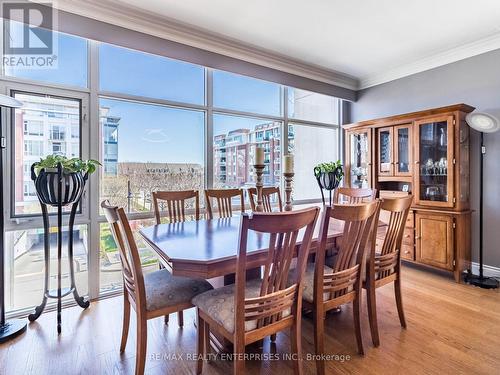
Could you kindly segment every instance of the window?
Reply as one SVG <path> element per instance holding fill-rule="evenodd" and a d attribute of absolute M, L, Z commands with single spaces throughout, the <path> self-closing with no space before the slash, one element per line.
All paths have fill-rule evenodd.
<path fill-rule="evenodd" d="M 281 116 L 283 111 L 281 103 L 282 89 L 279 84 L 268 82 L 240 75 L 219 71 L 213 71 L 213 95 L 214 107 L 273 116 Z"/>
<path fill-rule="evenodd" d="M 290 124 L 288 130 L 289 153 L 294 154 L 294 167 L 295 173 L 293 185 L 293 200 L 318 199 L 322 197 L 318 186 L 313 174 L 313 169 L 316 164 L 323 162 L 337 161 L 340 157 L 338 148 L 339 144 L 339 130 L 335 128 Z"/>
<path fill-rule="evenodd" d="M 56 36 L 54 42 L 56 48 L 55 52 L 57 63 L 55 68 L 13 67 L 4 63 L 5 75 L 25 79 L 72 86 L 87 87 L 87 42 L 85 39 L 56 32 Z M 22 38 L 24 33 L 11 33 L 8 37 L 17 37 Z M 50 32 L 42 29 L 37 29 L 38 32 L 45 33 Z"/>
<path fill-rule="evenodd" d="M 102 146 L 101 157 L 104 167 L 101 182 L 101 196 L 99 201 L 107 199 L 131 212 L 149 211 L 151 207 L 151 193 L 156 190 L 178 190 L 195 189 L 199 190 L 204 188 L 204 112 L 111 99 L 100 99 Z"/>
<path fill-rule="evenodd" d="M 38 158 L 42 156 L 43 154 L 43 141 L 31 140 L 28 140 L 24 141 L 24 156 L 29 157 L 34 157 Z"/>
<path fill-rule="evenodd" d="M 333 124 L 338 124 L 338 113 L 340 100 L 334 97 L 329 96 L 294 88 L 288 88 L 288 100 L 289 118 L 301 120 Z"/>
<path fill-rule="evenodd" d="M 29 136 L 39 136 L 43 135 L 43 121 L 33 120 L 24 120 L 24 135 Z"/>
<path fill-rule="evenodd" d="M 99 54 L 100 90 L 168 100 L 203 105 L 205 100 L 204 95 L 205 88 L 204 84 L 205 72 L 203 67 L 154 55 L 102 43 L 99 48 Z"/>
<path fill-rule="evenodd" d="M 92 257 L 100 256 L 100 271 L 87 276 L 87 225 L 78 226 L 78 258 L 75 262 L 80 293 L 85 294 L 87 290 L 105 292 L 122 288 L 121 268 L 116 245 L 97 205 L 105 198 L 124 208 L 129 215 L 134 234 L 143 226 L 154 224 L 151 208 L 153 191 L 255 186 L 253 164 L 256 145 L 264 150 L 264 185 L 283 187 L 281 162 L 284 154 L 291 152 L 296 155 L 293 200 L 318 200 L 320 195 L 312 170 L 316 163 L 337 160 L 339 156 L 338 142 L 339 136 L 338 119 L 340 100 L 335 98 L 245 76 L 213 69 L 125 48 L 57 33 L 58 65 L 55 69 L 21 69 L 5 66 L 0 72 L 0 82 L 25 106 L 12 112 L 8 143 L 7 159 L 12 164 L 2 166 L 11 180 L 4 190 L 4 197 L 13 197 L 7 214 L 6 227 L 9 289 L 7 293 L 9 310 L 33 306 L 40 302 L 43 273 L 42 223 L 39 203 L 31 177 L 31 165 L 50 154 L 99 159 L 103 166 L 87 186 L 86 200 L 78 214 L 77 222 L 97 225 L 99 233 L 92 233 L 92 244 L 100 238 L 99 246 L 92 246 Z M 141 259 L 145 272 L 157 270 L 156 255 L 137 237 Z M 93 78 L 92 86 L 99 99 L 99 106 L 87 105 L 91 98 L 87 82 L 88 78 Z M 96 58 L 88 59 L 89 47 L 98 52 Z M 100 119 L 97 130 L 88 119 Z M 207 139 L 206 129 L 210 125 L 211 139 Z M 211 176 L 206 175 L 206 164 L 210 167 Z M 88 70 L 100 73 L 88 77 Z M 210 102 L 204 95 L 211 92 Z M 213 160 L 205 160 L 207 153 Z"/>
<path fill-rule="evenodd" d="M 15 92 L 14 97 L 24 103 L 23 107 L 15 110 L 14 122 L 13 126 L 15 138 L 13 142 L 14 148 L 15 168 L 13 168 L 12 188 L 15 199 L 14 204 L 14 215 L 40 214 L 40 208 L 36 194 L 30 194 L 35 190 L 30 174 L 23 171 L 24 165 L 31 165 L 49 154 L 58 154 L 70 157 L 80 155 L 80 142 L 72 142 L 66 135 L 78 129 L 78 136 L 72 140 L 79 140 L 79 127 L 74 127 L 74 120 L 70 120 L 70 116 L 80 117 L 80 100 L 28 93 Z M 51 115 L 57 111 L 62 118 L 55 123 Z M 32 132 L 37 134 L 34 140 Z M 26 195 L 26 191 L 31 192 Z M 30 186 L 27 190 L 26 185 Z"/>
<path fill-rule="evenodd" d="M 44 242 L 43 228 L 32 228 L 5 232 L 6 249 L 11 249 L 5 252 L 6 292 L 5 298 L 7 311 L 29 308 L 39 305 L 42 300 L 44 284 L 44 264 L 43 260 Z M 75 279 L 78 291 L 82 295 L 88 294 L 88 234 L 86 225 L 74 226 L 74 255 Z M 55 227 L 50 227 L 50 242 L 53 250 L 56 246 L 57 240 Z M 69 271 L 68 267 L 63 267 L 62 279 L 63 283 L 69 283 Z M 67 243 L 66 239 L 63 243 L 63 255 L 62 264 L 67 265 Z M 50 277 L 50 289 L 56 288 L 56 277 Z M 63 227 L 63 238 L 67 238 L 68 229 Z M 49 299 L 47 303 L 52 304 L 56 303 L 56 299 Z M 51 267 L 51 275 L 55 275 L 55 267 Z"/>
<path fill-rule="evenodd" d="M 266 166 L 263 177 L 264 184 L 273 186 L 280 184 L 280 172 L 281 156 L 279 147 L 282 122 L 270 120 L 214 114 L 213 158 L 214 188 L 237 187 L 248 187 L 254 185 L 253 166 L 255 145 L 265 149 L 265 162 Z"/>
<path fill-rule="evenodd" d="M 74 139 L 79 139 L 80 137 L 80 127 L 78 123 L 72 123 L 71 126 L 71 138 Z"/>
<path fill-rule="evenodd" d="M 65 132 L 67 125 L 65 126 L 61 124 L 62 125 L 51 125 L 50 139 L 54 141 L 64 141 L 66 132 Z"/>

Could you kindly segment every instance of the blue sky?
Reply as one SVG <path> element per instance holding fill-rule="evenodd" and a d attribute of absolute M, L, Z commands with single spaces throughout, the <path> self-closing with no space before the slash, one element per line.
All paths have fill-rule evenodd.
<path fill-rule="evenodd" d="M 110 107 L 110 115 L 120 117 L 119 128 L 119 161 L 195 163 L 204 164 L 204 112 L 182 110 L 155 105 L 141 104 L 109 99 L 100 99 L 100 106 Z M 99 49 L 99 72 L 100 90 L 202 105 L 205 101 L 204 68 L 200 66 L 130 50 L 102 43 Z M 282 114 L 280 85 L 220 71 L 214 71 L 214 107 L 278 116 Z M 29 79 L 81 87 L 87 87 L 87 45 L 85 39 L 58 33 L 57 43 L 58 65 L 57 69 L 9 69 L 6 74 Z M 226 133 L 231 130 L 241 128 L 252 128 L 266 120 L 232 116 L 214 115 L 214 134 Z"/>

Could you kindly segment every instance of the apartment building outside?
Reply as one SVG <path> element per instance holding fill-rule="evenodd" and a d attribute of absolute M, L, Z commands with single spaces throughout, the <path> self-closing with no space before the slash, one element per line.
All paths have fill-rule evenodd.
<path fill-rule="evenodd" d="M 214 184 L 218 187 L 242 187 L 254 184 L 254 174 L 253 170 L 254 150 L 256 146 L 264 149 L 265 157 L 265 166 L 263 180 L 265 185 L 278 185 L 280 181 L 281 148 L 280 141 L 281 122 L 265 122 L 254 127 L 254 129 L 239 129 L 230 131 L 225 134 L 218 134 L 214 136 L 213 146 L 214 152 L 214 173 L 215 179 Z"/>
<path fill-rule="evenodd" d="M 38 209 L 38 201 L 34 184 L 31 179 L 31 165 L 45 156 L 52 154 L 63 155 L 69 158 L 80 156 L 80 102 L 75 100 L 24 94 L 19 94 L 15 96 L 23 102 L 23 107 L 15 112 L 15 173 L 15 199 L 18 213 L 30 213 Z"/>

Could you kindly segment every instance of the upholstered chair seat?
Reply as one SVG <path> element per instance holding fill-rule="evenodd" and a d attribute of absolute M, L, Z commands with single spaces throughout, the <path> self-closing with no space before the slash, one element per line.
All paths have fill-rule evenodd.
<path fill-rule="evenodd" d="M 229 333 L 234 333 L 234 312 L 235 284 L 231 284 L 226 286 L 205 292 L 194 297 L 191 303 L 202 311 L 223 326 Z M 245 294 L 246 298 L 250 298 L 259 297 L 262 283 L 261 279 L 248 280 L 246 284 Z M 257 328 L 257 320 L 245 321 L 245 331 L 250 331 Z M 290 315 L 290 311 L 289 309 L 283 313 L 283 317 Z"/>
<path fill-rule="evenodd" d="M 174 276 L 166 269 L 162 269 L 157 271 L 144 275 L 144 279 L 146 299 L 146 310 L 151 311 L 191 302 L 192 298 L 199 294 L 207 291 L 213 289 L 210 283 L 203 279 Z"/>

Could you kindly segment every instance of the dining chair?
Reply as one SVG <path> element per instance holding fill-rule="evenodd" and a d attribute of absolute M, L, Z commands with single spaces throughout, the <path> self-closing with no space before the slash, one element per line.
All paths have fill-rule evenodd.
<path fill-rule="evenodd" d="M 214 211 L 212 205 L 212 199 L 215 199 L 217 203 L 217 208 L 220 219 L 221 218 L 231 217 L 233 215 L 233 211 L 232 202 L 233 198 L 239 198 L 240 202 L 240 209 L 241 213 L 245 213 L 244 199 L 243 190 L 239 189 L 205 189 L 206 207 L 207 213 L 209 219 L 213 219 L 213 215 Z"/>
<path fill-rule="evenodd" d="M 235 284 L 222 287 L 196 296 L 193 301 L 198 313 L 198 356 L 197 373 L 200 374 L 202 370 L 208 331 L 216 332 L 234 344 L 234 373 L 237 375 L 245 373 L 245 362 L 243 356 L 245 352 L 245 346 L 285 329 L 290 328 L 291 349 L 294 359 L 294 372 L 302 375 L 301 330 L 301 309 L 303 285 L 303 277 L 315 225 L 320 208 L 314 207 L 290 212 L 283 212 L 243 214 L 241 222 Z M 250 231 L 261 237 L 264 242 L 267 237 L 269 242 L 263 275 L 261 279 L 246 280 L 247 260 L 247 241 Z M 294 270 L 290 271 L 290 266 L 297 248 L 297 264 Z M 296 246 L 299 238 L 299 230 L 303 235 L 300 242 L 300 246 Z M 289 270 L 291 281 L 288 285 Z"/>
<path fill-rule="evenodd" d="M 360 323 L 360 315 L 362 291 L 362 279 L 364 275 L 366 257 L 367 255 L 366 246 L 374 229 L 374 225 L 378 220 L 378 214 L 380 202 L 376 200 L 365 204 L 344 204 L 325 207 L 320 230 L 320 244 L 316 256 L 315 263 L 310 263 L 306 269 L 304 280 L 305 289 L 303 295 L 305 308 L 313 311 L 314 319 L 314 336 L 317 359 L 317 374 L 325 374 L 324 351 L 324 322 L 327 311 L 337 308 L 344 304 L 352 302 L 355 334 L 359 354 L 363 355 L 364 351 Z M 327 244 L 328 229 L 331 219 L 342 221 L 344 226 L 342 238 L 339 242 L 339 250 L 333 269 L 325 266 L 325 252 Z"/>
<path fill-rule="evenodd" d="M 278 204 L 279 212 L 283 212 L 283 206 L 281 198 L 280 189 L 279 187 L 263 187 L 262 192 L 263 208 L 263 212 L 272 212 L 273 210 L 272 203 L 273 195 L 275 195 Z M 249 199 L 251 208 L 254 213 L 256 211 L 257 201 L 257 190 L 255 187 L 247 188 L 247 192 Z"/>
<path fill-rule="evenodd" d="M 152 193 L 155 217 L 157 224 L 161 223 L 161 209 L 160 205 L 164 202 L 168 214 L 169 223 L 186 222 L 186 206 L 189 201 L 190 200 L 194 199 L 194 213 L 193 217 L 195 221 L 200 219 L 200 212 L 199 193 L 195 190 L 187 190 L 185 191 L 157 191 Z"/>
<path fill-rule="evenodd" d="M 363 285 L 367 292 L 367 298 L 368 312 L 372 341 L 375 347 L 378 347 L 380 343 L 377 318 L 376 303 L 376 289 L 393 282 L 397 309 L 401 326 L 406 329 L 406 322 L 404 314 L 401 289 L 401 249 L 406 222 L 411 206 L 413 197 L 411 195 L 407 197 L 391 199 L 384 199 L 381 204 L 381 211 L 386 211 L 390 214 L 382 247 L 380 252 L 376 252 L 375 246 L 371 246 L 371 252 L 367 264 L 366 279 Z"/>
<path fill-rule="evenodd" d="M 170 223 L 186 222 L 186 206 L 189 201 L 194 200 L 194 220 L 200 220 L 199 192 L 195 190 L 188 190 L 186 191 L 157 191 L 152 193 L 154 211 L 156 222 L 157 224 L 161 224 L 161 215 L 162 209 L 161 205 L 165 205 L 168 213 L 168 218 Z M 178 316 L 178 323 L 181 328 L 183 325 L 183 310 L 177 312 Z M 169 315 L 167 314 L 164 319 L 167 324 L 169 320 Z M 166 268 L 160 260 L 160 269 Z"/>
<path fill-rule="evenodd" d="M 374 200 L 376 195 L 377 189 L 368 189 L 352 188 L 340 187 L 334 190 L 334 204 L 356 204 L 369 202 Z M 335 244 L 333 248 L 328 250 L 325 259 L 325 264 L 333 268 L 335 262 L 337 251 Z M 340 311 L 339 307 L 336 311 Z"/>
<path fill-rule="evenodd" d="M 191 301 L 194 296 L 214 288 L 206 280 L 202 279 L 173 276 L 165 269 L 159 270 L 143 275 L 139 253 L 129 222 L 123 209 L 112 205 L 107 201 L 103 201 L 101 205 L 119 251 L 124 287 L 124 313 L 120 351 L 124 353 L 127 341 L 130 319 L 130 306 L 135 310 L 137 323 L 135 374 L 140 375 L 144 374 L 147 340 L 147 320 L 193 307 Z"/>
<path fill-rule="evenodd" d="M 334 190 L 334 203 L 336 204 L 345 203 L 350 204 L 365 203 L 371 201 L 375 199 L 377 190 L 376 189 L 362 188 L 354 188 L 340 187 Z"/>

